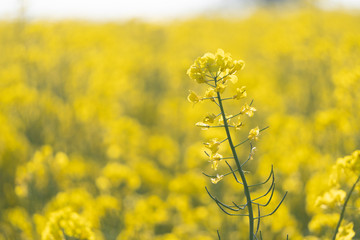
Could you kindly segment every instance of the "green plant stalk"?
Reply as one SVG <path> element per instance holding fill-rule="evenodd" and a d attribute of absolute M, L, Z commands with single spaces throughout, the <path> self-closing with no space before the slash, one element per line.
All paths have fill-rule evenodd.
<path fill-rule="evenodd" d="M 345 210 L 348 202 L 350 198 L 353 191 L 354 191 L 355 187 L 360 180 L 360 175 L 348 193 L 343 206 L 338 223 L 337 224 L 334 234 L 332 239 L 335 240 L 340 226 L 345 214 Z"/>
<path fill-rule="evenodd" d="M 254 236 L 254 217 L 253 213 L 252 202 L 248 185 L 243 171 L 234 146 L 230 133 L 229 128 L 226 117 L 222 102 L 222 100 L 219 92 L 217 92 L 217 97 L 219 104 L 220 109 L 224 122 L 224 126 L 229 144 L 236 164 L 238 169 L 238 171 L 241 177 L 244 188 L 244 192 L 246 197 L 248 211 L 249 217 L 248 215 L 249 221 L 249 240 L 253 240 Z"/>

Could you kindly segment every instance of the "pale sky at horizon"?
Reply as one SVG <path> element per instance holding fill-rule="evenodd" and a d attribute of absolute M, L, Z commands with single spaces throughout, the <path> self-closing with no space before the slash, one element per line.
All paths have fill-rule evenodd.
<path fill-rule="evenodd" d="M 95 20 L 112 20 L 138 18 L 146 20 L 157 20 L 181 17 L 182 16 L 189 16 L 218 8 L 223 4 L 227 2 L 231 2 L 231 0 L 126 0 L 91 0 L 11 0 L 0 0 L 0 19 L 10 19 L 18 16 L 22 1 L 25 7 L 25 16 L 30 19 L 62 19 L 71 18 Z M 324 0 L 328 5 L 334 8 L 339 7 L 360 8 L 360 0 Z"/>

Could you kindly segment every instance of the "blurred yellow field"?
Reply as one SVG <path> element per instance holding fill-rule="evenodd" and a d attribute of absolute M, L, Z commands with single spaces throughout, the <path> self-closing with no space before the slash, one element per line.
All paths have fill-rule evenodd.
<path fill-rule="evenodd" d="M 123 23 L 97 23 L 74 21 L 44 22 L 0 21 L 0 240 L 37 239 L 63 239 L 63 232 L 72 239 L 163 240 L 191 239 L 202 240 L 217 239 L 217 229 L 223 239 L 247 239 L 248 223 L 246 218 L 233 217 L 223 214 L 205 191 L 205 185 L 226 202 L 244 198 L 241 186 L 226 178 L 214 185 L 202 172 L 215 173 L 204 152 L 207 148 L 202 144 L 220 133 L 216 131 L 203 131 L 194 125 L 214 110 L 214 106 L 205 101 L 194 104 L 187 100 L 190 89 L 203 96 L 206 90 L 188 77 L 187 71 L 197 58 L 207 52 L 215 52 L 220 48 L 245 62 L 245 68 L 237 74 L 238 81 L 228 86 L 223 93 L 232 96 L 236 89 L 246 85 L 247 97 L 227 104 L 227 110 L 236 112 L 246 103 L 257 108 L 254 117 L 247 119 L 234 138 L 238 141 L 248 137 L 251 128 L 270 126 L 258 136 L 254 158 L 246 168 L 249 182 L 256 183 L 265 180 L 274 165 L 276 188 L 269 211 L 275 207 L 287 190 L 286 200 L 274 215 L 261 221 L 263 239 L 314 239 L 331 239 L 345 196 L 360 173 L 360 117 L 360 14 L 341 11 L 328 12 L 312 9 L 284 13 L 276 10 L 259 10 L 245 19 L 213 17 L 205 17 L 162 24 L 146 23 L 134 20 Z M 359 189 L 357 185 L 349 202 L 339 239 L 360 239 Z M 245 145 L 238 150 L 239 158 L 246 159 L 249 148 Z M 226 171 L 227 165 L 220 163 L 218 171 Z M 224 148 L 221 155 L 230 152 Z"/>

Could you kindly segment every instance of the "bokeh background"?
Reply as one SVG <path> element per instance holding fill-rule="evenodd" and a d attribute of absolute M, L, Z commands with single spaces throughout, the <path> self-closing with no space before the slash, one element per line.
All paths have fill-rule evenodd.
<path fill-rule="evenodd" d="M 292 239 L 328 239 L 333 231 L 334 223 L 328 216 L 339 216 L 340 206 L 324 210 L 315 204 L 316 198 L 328 190 L 329 173 L 337 158 L 347 155 L 360 148 L 360 14 L 356 1 L 206 1 L 184 1 L 183 6 L 159 1 L 152 4 L 138 1 L 136 5 L 111 5 L 114 1 L 98 5 L 81 1 L 67 8 L 66 0 L 51 6 L 50 1 L 16 1 L 4 0 L 0 14 L 0 240 L 41 239 L 54 212 L 69 207 L 81 217 L 97 239 L 171 240 L 180 239 L 217 239 L 217 228 L 224 239 L 247 239 L 247 220 L 223 214 L 205 192 L 204 186 L 209 186 L 216 195 L 227 201 L 242 199 L 242 187 L 229 180 L 213 185 L 201 172 L 213 172 L 204 153 L 203 142 L 212 136 L 211 130 L 202 131 L 194 126 L 212 108 L 207 102 L 194 105 L 187 101 L 188 90 L 192 89 L 201 94 L 206 90 L 188 78 L 186 71 L 198 56 L 221 48 L 247 63 L 245 69 L 238 74 L 239 81 L 224 93 L 231 95 L 236 87 L 247 86 L 248 98 L 242 101 L 249 103 L 253 99 L 257 112 L 247 123 L 239 138 L 246 137 L 249 129 L 256 126 L 271 126 L 259 136 L 257 152 L 249 167 L 249 180 L 255 183 L 266 178 L 273 164 L 276 176 L 276 188 L 273 207 L 285 192 L 289 192 L 285 202 L 274 215 L 262 221 L 261 226 L 264 239 L 285 239 L 287 234 Z M 358 188 L 347 210 L 347 219 L 354 222 L 355 238 L 360 238 Z M 227 107 L 229 113 L 235 113 L 242 107 L 241 103 Z M 239 149 L 239 156 L 248 154 L 248 146 Z M 351 182 L 341 187 L 348 191 Z"/>

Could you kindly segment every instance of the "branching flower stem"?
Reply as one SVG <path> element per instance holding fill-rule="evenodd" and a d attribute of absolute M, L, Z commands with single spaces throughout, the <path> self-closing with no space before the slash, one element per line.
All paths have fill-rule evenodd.
<path fill-rule="evenodd" d="M 218 104 L 221 111 L 221 114 L 224 120 L 224 126 L 229 144 L 236 164 L 242 181 L 243 182 L 244 192 L 246 199 L 247 203 L 246 205 L 248 209 L 249 227 L 249 239 L 252 240 L 254 239 L 254 217 L 253 213 L 252 202 L 250 194 L 249 187 L 246 180 L 244 172 L 243 173 L 242 168 L 236 152 L 236 150 L 232 140 L 224 109 L 222 102 L 222 100 L 219 92 L 217 92 Z M 215 81 L 216 85 L 217 81 Z"/>

